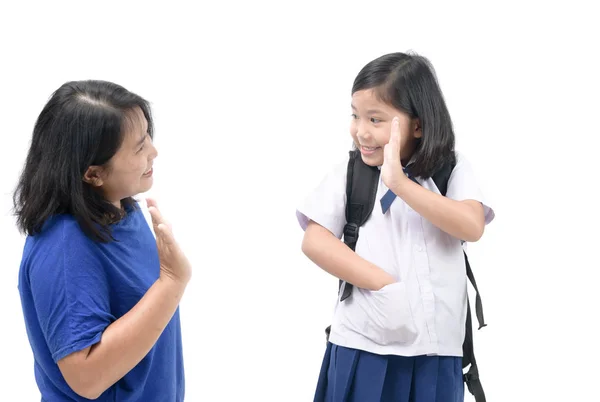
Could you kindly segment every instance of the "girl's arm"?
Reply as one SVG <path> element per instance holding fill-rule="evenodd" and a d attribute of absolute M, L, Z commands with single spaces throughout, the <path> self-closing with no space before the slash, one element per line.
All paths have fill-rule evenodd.
<path fill-rule="evenodd" d="M 313 221 L 310 221 L 305 231 L 302 246 L 303 253 L 313 262 L 327 272 L 336 277 L 361 288 L 372 290 L 378 290 L 387 285 L 396 282 L 396 279 L 382 269 L 360 257 L 346 245 L 337 238 L 328 230 Z"/>
<path fill-rule="evenodd" d="M 395 117 L 392 123 L 390 139 L 384 150 L 384 161 L 381 171 L 383 181 L 397 196 L 401 198 L 414 210 L 441 230 L 461 240 L 472 242 L 478 241 L 483 235 L 485 224 L 485 212 L 483 206 L 480 202 L 469 199 L 458 201 L 443 196 L 426 189 L 409 179 L 403 172 L 400 159 L 401 151 L 401 134 L 399 119 Z"/>
<path fill-rule="evenodd" d="M 401 198 L 415 211 L 434 225 L 443 231 L 461 240 L 472 242 L 478 241 L 483 235 L 485 224 L 485 218 L 483 205 L 479 202 L 474 200 L 470 200 L 458 201 L 442 196 L 419 185 L 403 175 L 404 179 L 398 180 L 398 184 L 392 190 L 397 196 Z"/>

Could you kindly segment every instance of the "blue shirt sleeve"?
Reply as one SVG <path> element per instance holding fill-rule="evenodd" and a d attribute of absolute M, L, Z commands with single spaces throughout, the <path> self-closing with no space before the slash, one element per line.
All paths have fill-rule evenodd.
<path fill-rule="evenodd" d="M 99 342 L 103 332 L 116 318 L 111 315 L 109 279 L 103 266 L 99 248 L 82 234 L 74 231 L 70 225 L 62 223 L 63 228 L 52 234 L 58 238 L 39 252 L 30 267 L 29 278 L 33 301 L 43 335 L 55 362 L 74 352 L 82 350 Z"/>

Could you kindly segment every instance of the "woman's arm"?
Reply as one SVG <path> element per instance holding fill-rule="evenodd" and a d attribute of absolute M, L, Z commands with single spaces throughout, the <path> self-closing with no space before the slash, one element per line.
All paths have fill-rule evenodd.
<path fill-rule="evenodd" d="M 95 399 L 123 377 L 145 357 L 154 345 L 170 321 L 178 306 L 191 275 L 191 265 L 175 240 L 169 224 L 165 221 L 157 208 L 155 201 L 149 199 L 148 204 L 155 232 L 160 265 L 160 277 L 149 289 L 141 299 L 131 310 L 108 326 L 104 331 L 99 343 L 78 352 L 73 353 L 58 361 L 58 365 L 67 383 L 78 394 L 89 399 Z"/>
<path fill-rule="evenodd" d="M 155 344 L 175 312 L 184 292 L 185 284 L 169 278 L 161 278 L 154 283 L 143 297 L 130 311 L 107 327 L 103 334 L 100 342 L 93 346 L 72 354 L 58 361 L 58 365 L 67 383 L 77 394 L 88 399 L 96 399 L 107 389 L 123 377 L 141 361 Z"/>

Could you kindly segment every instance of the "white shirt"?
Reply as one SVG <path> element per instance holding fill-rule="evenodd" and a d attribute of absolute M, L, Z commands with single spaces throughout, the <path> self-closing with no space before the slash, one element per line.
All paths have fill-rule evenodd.
<path fill-rule="evenodd" d="M 388 354 L 404 356 L 431 355 L 462 356 L 462 346 L 465 334 L 467 283 L 466 269 L 461 241 L 442 231 L 422 217 L 397 196 L 386 214 L 382 213 L 379 201 L 388 190 L 380 176 L 375 206 L 369 219 L 360 230 L 355 252 L 360 256 L 396 277 L 398 282 L 386 286 L 377 292 L 354 287 L 350 298 L 336 304 L 329 341 L 334 344 L 380 354 Z M 296 211 L 301 228 L 306 229 L 309 220 L 315 221 L 341 239 L 345 223 L 347 158 L 332 170 Z M 475 200 L 484 204 L 486 225 L 494 219 L 494 211 L 486 206 L 470 164 L 457 152 L 457 163 L 449 179 L 446 196 L 455 200 Z M 440 194 L 432 179 L 419 180 L 421 186 Z"/>

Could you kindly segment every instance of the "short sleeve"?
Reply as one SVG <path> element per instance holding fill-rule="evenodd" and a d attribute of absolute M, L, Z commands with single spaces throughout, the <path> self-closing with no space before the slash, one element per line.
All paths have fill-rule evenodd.
<path fill-rule="evenodd" d="M 64 237 L 53 242 L 53 246 L 38 255 L 30 266 L 29 279 L 31 293 L 40 328 L 55 362 L 75 352 L 82 350 L 99 342 L 104 331 L 116 318 L 110 314 L 109 281 L 97 255 L 98 251 L 91 240 L 85 239 L 83 234 L 69 236 L 68 230 L 64 228 L 53 235 Z"/>
<path fill-rule="evenodd" d="M 490 223 L 494 218 L 495 216 L 494 210 L 487 203 L 478 184 L 476 176 L 468 160 L 462 155 L 457 152 L 457 163 L 452 173 L 448 182 L 446 197 L 459 201 L 468 200 L 473 200 L 481 202 L 484 207 L 485 221 L 486 225 Z"/>
<path fill-rule="evenodd" d="M 341 162 L 335 165 L 333 169 L 329 172 L 315 189 L 306 197 L 298 208 L 296 214 L 300 225 L 304 231 L 310 220 L 315 222 L 332 232 L 337 238 L 341 238 L 346 221 L 345 213 L 346 197 L 346 178 L 349 156 Z"/>

